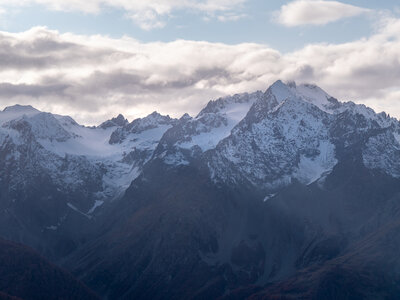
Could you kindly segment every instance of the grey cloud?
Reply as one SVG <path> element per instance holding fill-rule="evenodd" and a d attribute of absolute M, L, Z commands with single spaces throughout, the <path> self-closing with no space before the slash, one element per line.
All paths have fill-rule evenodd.
<path fill-rule="evenodd" d="M 366 65 L 358 67 L 353 71 L 353 75 L 358 78 L 366 82 L 373 83 L 374 88 L 382 88 L 390 86 L 398 86 L 400 77 L 400 65 L 399 61 L 389 61 L 385 63 L 366 63 Z"/>
<path fill-rule="evenodd" d="M 206 80 L 210 88 L 222 81 L 236 82 L 233 76 L 226 70 L 218 68 L 201 68 L 189 75 L 183 76 L 179 79 L 165 80 L 155 83 L 148 82 L 152 74 L 144 74 L 134 70 L 127 70 L 121 69 L 108 72 L 104 72 L 96 71 L 89 76 L 75 83 L 70 83 L 71 89 L 74 89 L 76 94 L 80 94 L 101 95 L 117 93 L 130 94 L 164 93 L 173 90 L 194 87 L 199 81 Z M 56 82 L 58 78 L 46 78 L 46 82 Z"/>
<path fill-rule="evenodd" d="M 70 42 L 58 41 L 56 36 L 47 36 L 46 38 L 40 37 L 31 41 L 23 41 L 10 38 L 0 34 L 0 67 L 4 69 L 41 69 L 54 66 L 63 67 L 68 67 L 80 65 L 90 64 L 90 65 L 103 63 L 117 56 L 121 59 L 129 59 L 133 54 L 126 53 L 110 49 L 101 49 L 91 48 Z"/>
<path fill-rule="evenodd" d="M 35 98 L 46 96 L 57 96 L 64 95 L 65 91 L 69 86 L 64 84 L 52 85 L 36 85 L 20 84 L 0 83 L 0 97 L 14 98 L 20 96 L 27 96 Z"/>
<path fill-rule="evenodd" d="M 307 80 L 315 78 L 315 74 L 314 69 L 313 67 L 307 64 L 299 67 L 297 71 L 297 76 L 296 74 L 295 78 L 302 78 L 303 80 Z"/>

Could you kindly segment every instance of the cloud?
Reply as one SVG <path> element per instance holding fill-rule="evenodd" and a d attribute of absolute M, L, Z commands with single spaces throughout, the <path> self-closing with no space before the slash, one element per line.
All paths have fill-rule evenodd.
<path fill-rule="evenodd" d="M 90 36 L 59 32 L 40 27 L 19 33 L 0 32 L 0 108 L 17 103 L 30 104 L 42 110 L 71 115 L 78 121 L 85 124 L 97 124 L 121 112 L 130 119 L 146 115 L 154 110 L 177 117 L 186 112 L 194 115 L 210 100 L 224 95 L 265 89 L 277 79 L 316 83 L 336 98 L 364 103 L 380 111 L 385 110 L 392 115 L 400 117 L 400 89 L 398 84 L 400 77 L 400 19 L 386 18 L 372 36 L 344 44 L 311 44 L 297 51 L 285 54 L 263 44 L 250 43 L 231 45 L 216 43 L 181 40 L 165 43 L 160 42 L 144 43 L 128 37 L 114 39 L 100 35 Z"/>
<path fill-rule="evenodd" d="M 276 12 L 275 17 L 275 21 L 288 27 L 292 27 L 304 25 L 322 25 L 340 20 L 340 19 L 357 16 L 371 11 L 371 10 L 335 1 L 313 0 L 296 0 L 281 7 L 280 11 Z"/>
<path fill-rule="evenodd" d="M 236 21 L 249 17 L 245 14 L 228 13 L 218 16 L 217 18 L 219 21 L 224 22 Z"/>
<path fill-rule="evenodd" d="M 127 16 L 133 20 L 139 26 L 145 30 L 164 27 L 166 24 L 165 18 L 180 10 L 188 10 L 202 13 L 210 17 L 216 16 L 218 20 L 219 14 L 225 15 L 224 13 L 239 15 L 235 12 L 248 0 L 133 0 L 70 0 L 66 1 L 54 0 L 22 0 L 16 1 L 0 0 L 0 12 L 2 7 L 20 7 L 32 5 L 41 5 L 51 10 L 66 11 L 77 11 L 90 14 L 97 14 L 107 8 L 114 8 L 124 10 Z"/>
<path fill-rule="evenodd" d="M 37 85 L 20 84 L 0 83 L 0 97 L 17 97 L 22 95 L 31 98 L 35 98 L 48 95 L 53 96 L 58 96 L 68 87 L 65 85 L 41 85 L 35 84 Z"/>

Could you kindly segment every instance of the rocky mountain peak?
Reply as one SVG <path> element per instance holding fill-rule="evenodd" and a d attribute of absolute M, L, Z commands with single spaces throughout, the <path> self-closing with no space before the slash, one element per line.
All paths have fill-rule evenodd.
<path fill-rule="evenodd" d="M 177 119 L 173 119 L 168 115 L 165 116 L 155 111 L 154 112 L 143 118 L 136 119 L 126 126 L 126 129 L 132 133 L 138 133 L 151 129 L 155 128 L 161 125 L 171 125 L 175 123 Z"/>
<path fill-rule="evenodd" d="M 18 117 L 7 122 L 3 124 L 3 127 L 13 129 L 19 132 L 22 136 L 27 137 L 27 133 L 32 136 L 36 139 L 63 142 L 67 140 L 73 136 L 69 132 L 65 130 L 58 120 L 51 113 L 39 112 L 37 113 L 28 115 L 24 114 L 19 118 Z"/>
<path fill-rule="evenodd" d="M 126 140 L 129 135 L 137 135 L 150 130 L 162 127 L 166 129 L 173 126 L 177 121 L 176 119 L 172 119 L 169 115 L 166 116 L 162 115 L 155 111 L 147 116 L 143 118 L 136 119 L 130 123 L 127 124 L 122 127 L 116 129 L 111 135 L 109 142 L 111 144 L 121 143 Z"/>
<path fill-rule="evenodd" d="M 187 113 L 186 113 L 184 114 L 183 114 L 181 118 L 180 117 L 179 121 L 187 121 L 193 118 Z"/>
<path fill-rule="evenodd" d="M 41 112 L 30 105 L 23 105 L 17 104 L 15 105 L 6 107 L 3 111 L 4 112 L 22 113 L 36 113 Z"/>
<path fill-rule="evenodd" d="M 25 115 L 26 116 L 31 116 L 39 113 L 41 112 L 30 105 L 20 105 L 18 104 L 16 105 L 6 107 L 3 111 L 0 111 L 0 124 L 19 118 Z"/>
<path fill-rule="evenodd" d="M 327 111 L 333 108 L 333 104 L 337 104 L 337 100 L 333 98 L 327 93 L 315 84 L 297 84 L 293 81 L 285 84 L 281 80 L 277 80 L 266 92 L 266 95 L 274 97 L 278 104 L 285 100 L 289 98 L 300 98 L 305 101 L 317 106 L 321 109 Z"/>
<path fill-rule="evenodd" d="M 129 123 L 127 119 L 121 114 L 118 115 L 118 116 L 106 121 L 102 123 L 99 127 L 105 129 L 112 127 L 122 127 L 128 124 Z"/>

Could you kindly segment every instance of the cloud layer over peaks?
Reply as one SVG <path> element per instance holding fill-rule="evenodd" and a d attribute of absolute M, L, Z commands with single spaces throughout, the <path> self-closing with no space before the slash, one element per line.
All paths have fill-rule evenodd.
<path fill-rule="evenodd" d="M 264 90 L 277 79 L 316 83 L 332 95 L 342 100 L 355 100 L 400 117 L 400 111 L 398 79 L 400 75 L 400 20 L 391 18 L 382 22 L 380 30 L 370 37 L 343 44 L 313 44 L 297 51 L 285 54 L 265 45 L 251 43 L 232 45 L 216 43 L 181 40 L 165 43 L 143 43 L 128 37 L 113 39 L 103 36 L 86 36 L 67 33 L 63 34 L 41 27 L 18 33 L 0 32 L 0 108 L 17 103 L 30 104 L 40 109 L 62 114 L 70 114 L 80 122 L 87 124 L 96 124 L 121 112 L 131 119 L 148 114 L 155 110 L 178 117 L 185 112 L 196 114 L 210 99 L 229 94 Z"/>

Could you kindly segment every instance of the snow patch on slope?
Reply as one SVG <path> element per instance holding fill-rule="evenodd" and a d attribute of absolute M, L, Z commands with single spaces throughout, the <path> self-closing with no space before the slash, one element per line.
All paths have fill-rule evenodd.
<path fill-rule="evenodd" d="M 91 207 L 87 213 L 87 215 L 89 215 L 93 213 L 96 209 L 104 204 L 104 201 L 100 200 L 96 200 L 92 208 Z"/>
<path fill-rule="evenodd" d="M 246 115 L 253 104 L 260 96 L 262 92 L 257 92 L 252 94 L 240 94 L 229 97 L 222 98 L 215 101 L 211 101 L 206 108 L 202 110 L 196 118 L 189 120 L 186 126 L 193 126 L 196 130 L 188 136 L 185 136 L 183 141 L 178 141 L 177 146 L 184 149 L 190 149 L 195 146 L 199 146 L 203 152 L 215 148 L 219 142 L 230 135 L 231 131 Z"/>
<path fill-rule="evenodd" d="M 304 184 L 310 184 L 316 181 L 325 175 L 331 172 L 333 168 L 338 162 L 335 156 L 335 146 L 328 141 L 321 141 L 318 149 L 319 151 L 319 155 L 315 157 L 308 157 L 301 155 L 299 164 L 298 165 L 298 169 L 294 175 L 294 177 Z"/>
<path fill-rule="evenodd" d="M 395 132 L 394 135 L 395 138 L 399 145 L 400 145 L 400 133 Z"/>
<path fill-rule="evenodd" d="M 77 207 L 70 203 L 67 203 L 67 206 L 73 210 L 84 216 L 89 219 L 93 218 L 91 216 L 80 211 Z"/>
<path fill-rule="evenodd" d="M 328 111 L 329 113 L 329 109 L 327 109 L 329 105 L 330 104 L 328 100 L 328 99 L 332 97 L 329 95 L 324 91 L 320 88 L 314 85 L 307 84 L 303 84 L 298 86 L 297 85 L 296 90 L 297 94 L 304 98 L 304 99 L 310 103 L 315 105 L 324 111 Z"/>
<path fill-rule="evenodd" d="M 73 155 L 79 155 L 95 157 L 107 157 L 118 153 L 120 149 L 109 145 L 108 140 L 113 129 L 95 129 L 79 126 L 71 131 L 78 135 L 76 137 L 62 142 L 52 141 L 45 139 L 39 139 L 39 141 L 44 148 L 60 156 L 64 156 L 68 154 Z"/>
<path fill-rule="evenodd" d="M 277 193 L 271 193 L 273 194 L 268 194 L 264 197 L 263 202 L 266 202 L 277 195 Z"/>
<path fill-rule="evenodd" d="M 190 142 L 179 143 L 178 146 L 185 149 L 189 149 L 196 145 L 200 147 L 203 152 L 216 147 L 217 144 L 223 139 L 230 135 L 230 133 L 234 126 L 238 123 L 244 118 L 251 106 L 251 102 L 247 103 L 237 103 L 231 106 L 223 112 L 223 116 L 227 122 L 219 127 L 213 128 L 209 131 L 200 133 L 200 134 L 192 136 Z"/>
<path fill-rule="evenodd" d="M 82 126 L 75 126 L 69 129 L 77 136 L 74 138 L 63 142 L 51 141 L 42 139 L 38 141 L 48 150 L 60 156 L 64 156 L 68 154 L 75 155 L 81 155 L 96 158 L 109 158 L 113 160 L 118 160 L 122 159 L 122 154 L 135 148 L 146 149 L 152 149 L 154 150 L 158 142 L 167 129 L 168 129 L 172 126 L 166 125 L 161 125 L 161 126 L 147 130 L 137 134 L 132 134 L 120 144 L 110 144 L 109 139 L 115 128 L 109 128 L 105 129 L 97 128 L 90 128 Z"/>
<path fill-rule="evenodd" d="M 109 198 L 120 195 L 140 173 L 139 167 L 135 165 L 136 161 L 123 161 L 132 151 L 142 151 L 150 153 L 155 149 L 162 136 L 171 126 L 169 125 L 163 125 L 136 133 L 129 134 L 121 143 L 109 144 L 110 137 L 116 128 L 112 127 L 104 129 L 99 127 L 95 128 L 90 128 L 70 123 L 67 127 L 68 131 L 74 134 L 74 137 L 62 142 L 46 139 L 38 139 L 39 143 L 47 150 L 61 157 L 68 155 L 83 156 L 94 164 L 101 164 L 105 166 L 106 171 L 103 177 L 104 185 L 104 196 Z"/>
<path fill-rule="evenodd" d="M 168 154 L 165 152 L 159 157 L 163 158 L 164 162 L 168 165 L 178 166 L 181 165 L 189 165 L 189 163 L 182 154 L 181 152 L 177 152 L 174 154 Z"/>
<path fill-rule="evenodd" d="M 269 90 L 275 97 L 278 103 L 280 103 L 285 100 L 293 96 L 294 90 L 290 88 L 280 80 L 277 80 L 269 89 Z"/>

